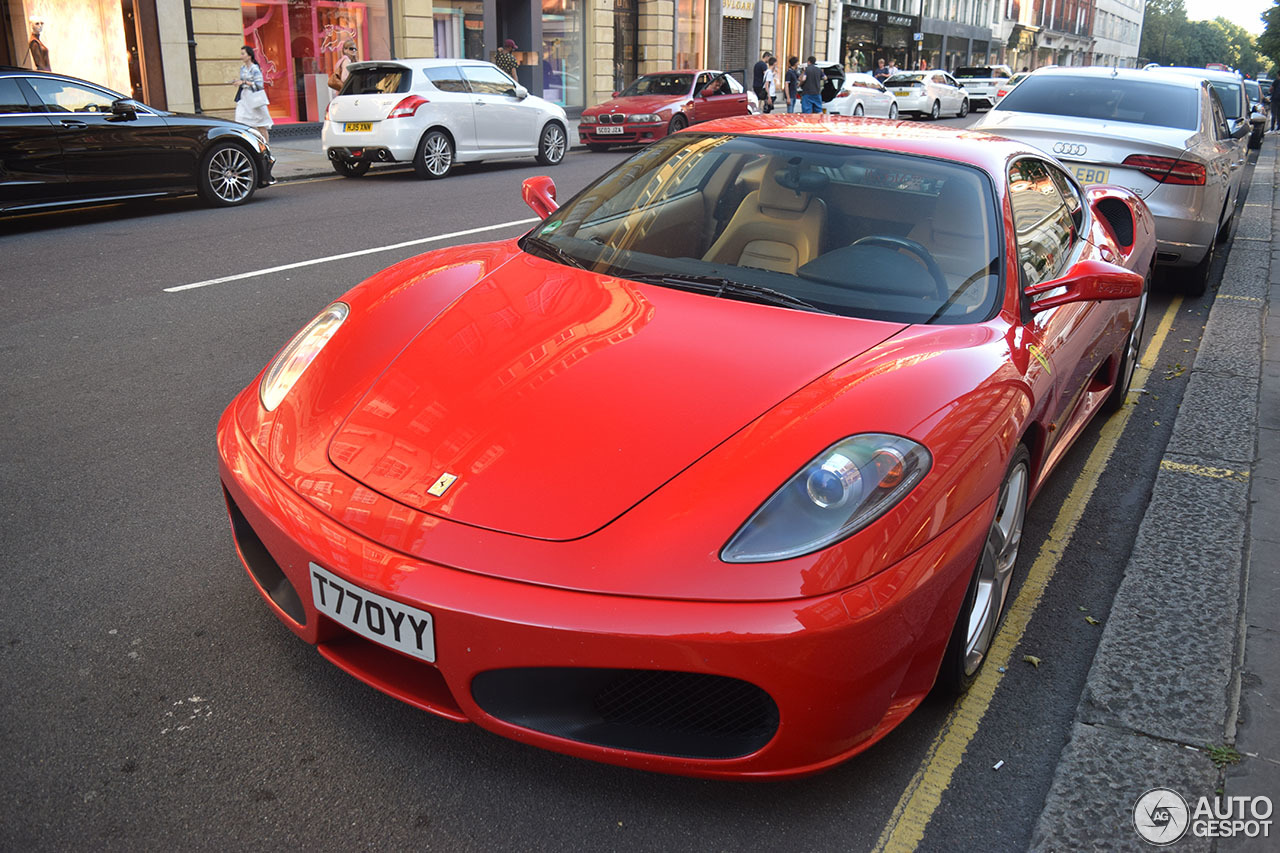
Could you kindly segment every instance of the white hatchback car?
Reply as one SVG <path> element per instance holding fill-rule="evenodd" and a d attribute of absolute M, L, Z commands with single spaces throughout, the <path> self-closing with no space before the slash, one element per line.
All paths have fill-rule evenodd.
<path fill-rule="evenodd" d="M 970 102 L 964 90 L 953 76 L 941 69 L 901 72 L 890 77 L 885 82 L 885 86 L 895 97 L 900 112 L 937 119 L 944 113 L 952 113 L 959 117 L 967 116 L 970 108 Z"/>
<path fill-rule="evenodd" d="M 851 73 L 845 79 L 840 89 L 829 104 L 829 112 L 833 114 L 854 117 L 866 116 L 893 119 L 898 117 L 899 108 L 896 100 L 881 83 L 870 74 L 862 73 Z"/>
<path fill-rule="evenodd" d="M 533 156 L 543 165 L 558 165 L 568 149 L 567 119 L 564 109 L 531 94 L 490 62 L 456 59 L 369 60 L 350 64 L 350 75 L 340 94 L 329 103 L 322 129 L 322 145 L 336 172 L 351 178 L 365 174 L 373 162 L 411 162 L 420 178 L 444 178 L 456 163 Z"/>

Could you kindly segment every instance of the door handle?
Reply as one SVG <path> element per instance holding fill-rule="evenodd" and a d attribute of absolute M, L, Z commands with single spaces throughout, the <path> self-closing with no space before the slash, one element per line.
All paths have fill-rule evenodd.
<path fill-rule="evenodd" d="M 473 103 L 477 106 L 482 106 L 486 105 L 487 102 L 482 100 L 478 100 Z"/>
<path fill-rule="evenodd" d="M 85 129 L 89 126 L 85 122 L 75 119 L 61 119 L 61 126 L 71 129 Z"/>

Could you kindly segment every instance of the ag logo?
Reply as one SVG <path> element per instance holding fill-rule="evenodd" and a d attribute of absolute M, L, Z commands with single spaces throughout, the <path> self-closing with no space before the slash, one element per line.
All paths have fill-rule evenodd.
<path fill-rule="evenodd" d="M 1060 142 L 1054 144 L 1053 149 L 1054 153 L 1062 155 L 1084 156 L 1087 152 L 1087 147 L 1082 144 L 1065 143 Z"/>
<path fill-rule="evenodd" d="M 1183 797 L 1170 789 L 1162 788 L 1155 788 L 1146 792 L 1139 798 L 1134 807 L 1133 818 L 1135 829 L 1145 841 L 1158 846 L 1165 846 L 1180 840 L 1187 831 L 1189 824 L 1189 809 Z"/>

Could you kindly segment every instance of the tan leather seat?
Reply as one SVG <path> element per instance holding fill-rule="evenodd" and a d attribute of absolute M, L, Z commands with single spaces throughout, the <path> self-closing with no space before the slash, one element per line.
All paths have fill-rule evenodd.
<path fill-rule="evenodd" d="M 797 180 L 801 173 L 793 169 L 766 170 L 760 188 L 748 194 L 720 236 L 704 256 L 703 261 L 731 264 L 792 274 L 801 266 L 817 256 L 827 210 L 823 201 L 800 187 L 821 182 Z M 795 188 L 784 186 L 780 179 L 792 183 Z"/>
<path fill-rule="evenodd" d="M 930 217 L 914 226 L 907 236 L 927 248 L 945 275 L 952 290 L 961 285 L 964 281 L 989 265 L 991 258 L 987 231 L 988 219 L 979 187 L 958 178 L 951 178 L 943 186 Z"/>

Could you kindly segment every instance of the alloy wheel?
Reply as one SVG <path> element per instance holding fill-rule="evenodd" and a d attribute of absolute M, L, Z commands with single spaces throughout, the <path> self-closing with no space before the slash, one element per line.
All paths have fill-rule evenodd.
<path fill-rule="evenodd" d="M 1029 473 L 1026 461 L 1019 461 L 1003 482 L 997 503 L 997 510 L 990 529 L 979 566 L 975 592 L 967 621 L 967 632 L 964 650 L 964 672 L 967 677 L 976 672 L 989 652 L 1007 597 L 1022 535 L 1029 483 Z"/>
<path fill-rule="evenodd" d="M 252 191 L 254 185 L 255 171 L 254 165 L 249 155 L 236 146 L 227 145 L 214 152 L 208 163 L 207 174 L 210 190 L 223 204 L 236 204 L 245 200 Z"/>

